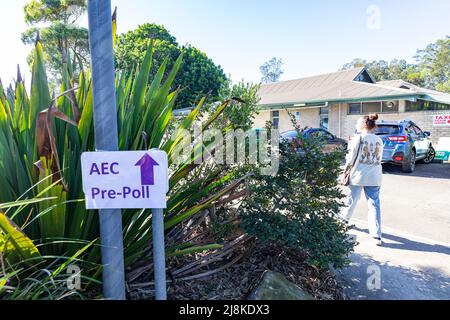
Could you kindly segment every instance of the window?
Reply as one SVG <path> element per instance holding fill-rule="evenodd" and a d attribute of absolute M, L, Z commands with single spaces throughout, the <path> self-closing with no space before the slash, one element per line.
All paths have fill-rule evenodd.
<path fill-rule="evenodd" d="M 399 112 L 399 101 L 386 101 L 382 103 L 382 112 L 385 113 L 394 113 Z"/>
<path fill-rule="evenodd" d="M 349 112 L 347 112 L 351 115 L 352 114 L 361 114 L 362 110 L 361 105 L 361 103 L 353 103 L 349 104 Z"/>
<path fill-rule="evenodd" d="M 271 119 L 273 126 L 274 129 L 279 129 L 280 116 L 280 112 L 278 111 L 272 111 L 271 115 Z"/>
<path fill-rule="evenodd" d="M 333 135 L 327 131 L 326 131 L 322 129 L 311 129 L 311 130 L 307 132 L 307 134 L 308 138 L 313 139 L 317 139 L 323 141 L 331 141 L 335 139 L 334 135 Z"/>
<path fill-rule="evenodd" d="M 319 130 L 318 132 L 317 130 L 317 136 L 321 138 L 321 139 L 328 140 L 333 140 L 334 138 L 334 136 L 332 134 L 328 132 L 323 130 Z"/>
<path fill-rule="evenodd" d="M 436 107 L 435 110 L 450 110 L 450 105 L 446 104 L 438 103 L 436 103 Z"/>
<path fill-rule="evenodd" d="M 286 132 L 282 134 L 281 135 L 281 136 L 283 139 L 292 140 L 298 137 L 298 132 L 296 131 L 288 131 L 290 132 Z"/>
<path fill-rule="evenodd" d="M 374 131 L 375 134 L 378 135 L 393 135 L 400 134 L 400 127 L 395 125 L 378 125 L 378 126 Z"/>
<path fill-rule="evenodd" d="M 329 126 L 329 107 L 322 107 L 324 108 L 320 108 L 320 127 L 323 129 L 328 130 Z"/>
<path fill-rule="evenodd" d="M 415 131 L 411 125 L 410 125 L 406 127 L 405 131 L 410 134 L 414 135 L 416 134 Z"/>
<path fill-rule="evenodd" d="M 406 101 L 406 104 L 405 108 L 406 112 L 412 112 L 419 111 L 420 108 L 419 103 L 418 101 L 412 102 L 414 101 Z"/>
<path fill-rule="evenodd" d="M 373 83 L 373 82 L 369 74 L 365 69 L 363 72 L 354 79 L 354 81 L 362 82 Z"/>
<path fill-rule="evenodd" d="M 406 130 L 408 130 L 406 131 L 414 136 L 419 137 L 423 135 L 423 132 L 416 126 L 411 124 L 411 125 L 408 126 Z"/>
<path fill-rule="evenodd" d="M 422 100 L 418 100 L 414 102 L 410 101 L 406 101 L 406 112 L 428 111 L 446 110 L 450 110 L 450 106 L 449 104 L 445 104 L 429 101 Z"/>
<path fill-rule="evenodd" d="M 422 100 L 418 100 L 414 102 L 408 101 L 406 103 L 406 112 L 425 111 L 431 111 L 433 110 L 433 106 L 431 102 Z"/>
<path fill-rule="evenodd" d="M 352 103 L 349 104 L 348 114 L 351 115 L 365 114 L 366 115 L 373 113 L 395 113 L 399 112 L 399 100 L 394 100 L 392 101 L 380 101 L 374 102 Z"/>
<path fill-rule="evenodd" d="M 424 135 L 423 131 L 419 128 L 416 126 L 413 127 L 413 128 L 416 133 L 419 137 L 423 137 Z"/>
<path fill-rule="evenodd" d="M 321 108 L 320 109 L 320 115 L 327 115 L 328 117 L 329 111 L 329 107 L 323 107 Z"/>
<path fill-rule="evenodd" d="M 379 113 L 381 113 L 381 102 L 366 102 L 368 103 L 363 103 L 362 108 L 364 114 Z"/>
<path fill-rule="evenodd" d="M 323 129 L 328 130 L 329 128 L 329 119 L 328 117 L 324 118 L 321 117 L 320 122 L 320 127 Z"/>

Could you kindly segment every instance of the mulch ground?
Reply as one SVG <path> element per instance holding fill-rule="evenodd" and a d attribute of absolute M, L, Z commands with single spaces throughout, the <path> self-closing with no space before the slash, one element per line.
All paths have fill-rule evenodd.
<path fill-rule="evenodd" d="M 319 300 L 339 300 L 344 299 L 343 288 L 336 279 L 332 272 L 318 269 L 307 264 L 305 254 L 297 250 L 290 250 L 274 245 L 262 245 L 254 240 L 250 239 L 245 241 L 227 255 L 213 260 L 218 260 L 202 268 L 200 265 L 196 267 L 197 275 L 178 279 L 174 275 L 168 277 L 169 286 L 168 295 L 169 300 L 245 300 L 252 291 L 258 284 L 264 272 L 269 270 L 281 273 L 289 280 L 308 292 Z M 144 283 L 152 278 L 150 270 L 130 284 L 129 296 L 133 299 L 153 299 L 154 292 L 152 282 Z M 178 270 L 184 266 L 194 264 L 197 260 L 202 258 L 198 255 L 186 257 L 169 259 L 168 270 Z"/>

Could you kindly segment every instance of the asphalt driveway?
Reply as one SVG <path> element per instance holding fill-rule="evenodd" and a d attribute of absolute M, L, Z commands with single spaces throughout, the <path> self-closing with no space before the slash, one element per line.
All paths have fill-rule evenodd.
<path fill-rule="evenodd" d="M 385 166 L 382 193 L 382 218 L 385 246 L 381 248 L 375 246 L 367 234 L 367 205 L 365 198 L 361 200 L 351 223 L 357 225 L 352 231 L 359 243 L 352 257 L 352 265 L 339 273 L 347 287 L 346 293 L 349 299 L 450 299 L 450 165 L 442 164 L 423 165 L 418 164 L 416 173 L 404 175 L 399 168 L 392 166 Z M 373 288 L 373 275 L 380 276 L 381 287 Z"/>
<path fill-rule="evenodd" d="M 383 226 L 388 227 L 417 236 L 423 237 L 442 242 L 450 243 L 450 164 L 432 164 L 430 165 L 418 164 L 416 172 L 409 174 L 403 173 L 399 167 L 389 165 L 384 167 L 383 185 L 381 193 L 382 201 L 382 214 Z M 359 204 L 355 214 L 354 218 L 361 220 L 366 221 L 367 217 L 367 205 L 363 198 Z"/>

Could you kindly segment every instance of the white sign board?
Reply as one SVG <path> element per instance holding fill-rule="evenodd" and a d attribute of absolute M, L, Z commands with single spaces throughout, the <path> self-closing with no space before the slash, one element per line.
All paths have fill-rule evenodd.
<path fill-rule="evenodd" d="M 450 126 L 450 114 L 446 115 L 436 115 L 434 116 L 433 125 L 436 126 Z"/>
<path fill-rule="evenodd" d="M 168 174 L 168 161 L 167 154 L 160 150 L 155 149 L 148 151 L 104 152 L 87 152 L 82 154 L 81 159 L 82 167 L 83 189 L 85 196 L 87 209 L 162 209 L 166 208 L 166 195 L 169 189 Z"/>

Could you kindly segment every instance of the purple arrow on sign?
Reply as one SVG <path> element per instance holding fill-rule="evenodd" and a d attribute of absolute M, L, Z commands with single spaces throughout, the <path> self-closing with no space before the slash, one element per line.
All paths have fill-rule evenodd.
<path fill-rule="evenodd" d="M 136 166 L 140 166 L 141 168 L 141 184 L 144 185 L 154 185 L 154 167 L 159 165 L 150 155 L 146 154 L 134 165 Z"/>

